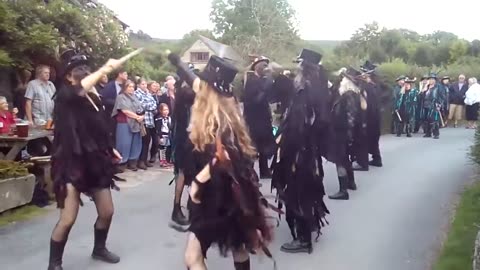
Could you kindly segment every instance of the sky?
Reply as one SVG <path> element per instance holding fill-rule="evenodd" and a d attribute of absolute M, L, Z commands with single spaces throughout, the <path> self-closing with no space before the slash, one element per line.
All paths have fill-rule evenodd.
<path fill-rule="evenodd" d="M 454 33 L 460 37 L 469 40 L 480 39 L 480 29 L 477 24 L 480 16 L 480 0 L 457 0 L 446 6 L 437 0 L 404 0 L 396 1 L 397 5 L 388 4 L 389 0 L 325 0 L 288 0 L 297 13 L 298 27 L 302 39 L 310 40 L 348 40 L 354 32 L 365 24 L 377 21 L 381 27 L 394 28 L 404 28 L 416 31 L 421 34 L 425 34 L 440 30 Z M 212 0 L 98 0 L 117 14 L 119 18 L 129 25 L 134 30 L 141 30 L 154 38 L 179 39 L 185 34 L 195 29 L 214 29 L 209 19 Z"/>

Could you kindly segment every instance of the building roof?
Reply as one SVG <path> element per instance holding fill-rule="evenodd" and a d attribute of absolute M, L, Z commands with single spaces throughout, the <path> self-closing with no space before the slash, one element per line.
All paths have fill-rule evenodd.
<path fill-rule="evenodd" d="M 216 55 L 220 57 L 226 58 L 238 63 L 242 63 L 245 61 L 244 60 L 232 47 L 210 39 L 201 35 L 200 36 L 200 40 L 208 46 L 215 54 Z"/>

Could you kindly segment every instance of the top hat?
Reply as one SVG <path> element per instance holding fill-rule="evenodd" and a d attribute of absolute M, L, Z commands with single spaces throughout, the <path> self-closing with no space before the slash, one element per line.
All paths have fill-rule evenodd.
<path fill-rule="evenodd" d="M 252 64 L 251 65 L 250 70 L 254 70 L 256 65 L 262 62 L 266 62 L 266 64 L 269 64 L 270 63 L 270 59 L 266 58 L 268 57 L 263 56 L 259 56 L 254 59 Z"/>
<path fill-rule="evenodd" d="M 448 76 L 444 76 L 443 75 L 442 80 L 450 80 L 450 77 Z"/>
<path fill-rule="evenodd" d="M 373 64 L 368 60 L 367 60 L 364 65 L 360 66 L 360 70 L 368 74 L 373 73 L 377 67 L 377 66 Z"/>
<path fill-rule="evenodd" d="M 238 71 L 236 67 L 223 58 L 213 55 L 209 60 L 209 61 L 202 72 L 198 73 L 198 77 L 210 85 L 219 93 L 226 96 L 234 96 L 230 85 L 233 81 Z"/>
<path fill-rule="evenodd" d="M 404 75 L 400 75 L 402 76 L 397 77 L 396 82 L 400 81 L 401 80 L 405 80 L 406 78 L 406 76 Z"/>
<path fill-rule="evenodd" d="M 318 65 L 320 62 L 322 58 L 322 56 L 321 54 L 311 50 L 307 49 L 302 49 L 301 53 L 300 54 L 297 58 L 295 62 L 299 63 L 303 61 L 309 63 L 316 65 Z"/>
<path fill-rule="evenodd" d="M 64 76 L 70 72 L 73 68 L 84 65 L 88 65 L 89 62 L 87 56 L 82 54 L 77 53 L 75 50 L 71 49 L 66 51 L 60 56 L 62 63 L 63 68 L 63 72 L 62 75 Z"/>

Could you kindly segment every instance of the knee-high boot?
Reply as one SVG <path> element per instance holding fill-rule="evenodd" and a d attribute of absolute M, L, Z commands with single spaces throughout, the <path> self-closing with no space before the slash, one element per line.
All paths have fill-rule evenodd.
<path fill-rule="evenodd" d="M 348 178 L 347 189 L 353 190 L 357 190 L 357 186 L 355 182 L 354 171 L 351 169 L 347 169 L 347 176 Z"/>
<path fill-rule="evenodd" d="M 114 264 L 119 262 L 121 258 L 117 255 L 109 251 L 106 247 L 106 241 L 108 236 L 109 228 L 103 229 L 99 229 L 95 228 L 94 231 L 94 237 L 95 235 L 94 242 L 94 248 L 92 254 L 92 258 L 103 261 L 105 262 Z"/>
<path fill-rule="evenodd" d="M 332 195 L 329 196 L 330 199 L 335 200 L 349 200 L 349 195 L 347 190 L 348 188 L 348 176 L 340 176 L 338 177 L 339 181 L 339 190 L 336 194 Z"/>
<path fill-rule="evenodd" d="M 62 260 L 65 246 L 66 244 L 66 240 L 61 242 L 53 241 L 55 240 L 51 239 L 50 244 L 50 253 L 48 270 L 63 270 L 62 264 Z"/>
<path fill-rule="evenodd" d="M 241 262 L 234 262 L 234 264 L 235 270 L 250 270 L 250 259 L 245 260 L 247 261 Z"/>

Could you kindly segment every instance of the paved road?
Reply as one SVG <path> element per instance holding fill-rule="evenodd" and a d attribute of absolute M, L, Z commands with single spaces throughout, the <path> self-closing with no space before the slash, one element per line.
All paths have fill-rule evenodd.
<path fill-rule="evenodd" d="M 384 136 L 381 141 L 385 167 L 357 174 L 358 191 L 351 194 L 351 201 L 325 201 L 332 212 L 329 218 L 330 224 L 314 248 L 314 253 L 293 255 L 281 253 L 278 246 L 291 239 L 288 229 L 284 222 L 276 231 L 276 239 L 271 248 L 277 259 L 280 270 L 308 270 L 312 269 L 347 270 L 427 270 L 437 251 L 449 220 L 451 203 L 462 188 L 473 176 L 473 167 L 468 159 L 467 153 L 473 137 L 473 131 L 462 129 L 442 129 L 441 140 Z M 151 171 L 131 178 L 129 183 L 124 185 L 122 192 L 115 192 L 116 213 L 109 241 L 109 247 L 123 257 L 119 265 L 107 265 L 91 260 L 89 256 L 92 247 L 95 210 L 91 202 L 86 202 L 86 206 L 82 208 L 76 225 L 72 231 L 66 250 L 64 268 L 68 270 L 93 270 L 102 269 L 129 270 L 133 269 L 152 270 L 164 270 L 183 269 L 183 251 L 186 235 L 172 231 L 167 225 L 171 208 L 172 187 L 166 186 L 172 175 L 168 172 Z M 0 228 L 0 268 L 6 270 L 22 270 L 47 269 L 49 236 L 59 214 L 54 210 L 46 215 L 31 221 Z M 210 269 L 234 269 L 230 259 L 219 258 L 217 251 L 211 250 L 208 262 Z M 334 167 L 327 163 L 325 184 L 328 193 L 336 192 L 337 187 Z M 253 258 L 253 269 L 272 269 L 272 263 L 266 258 Z"/>

